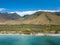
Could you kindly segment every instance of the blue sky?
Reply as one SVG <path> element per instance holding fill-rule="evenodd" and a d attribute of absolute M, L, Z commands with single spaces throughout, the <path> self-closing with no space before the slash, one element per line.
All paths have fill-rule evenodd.
<path fill-rule="evenodd" d="M 47 10 L 59 10 L 60 8 L 60 0 L 0 0 L 0 8 L 2 8 L 7 9 L 4 11 L 22 11 L 35 10 L 40 10 L 38 9 Z"/>

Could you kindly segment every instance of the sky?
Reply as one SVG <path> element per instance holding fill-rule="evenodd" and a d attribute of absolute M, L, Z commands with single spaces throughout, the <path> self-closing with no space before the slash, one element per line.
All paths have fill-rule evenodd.
<path fill-rule="evenodd" d="M 0 12 L 22 12 L 27 11 L 25 12 L 29 11 L 27 12 L 31 11 L 29 12 L 34 11 L 35 12 L 37 10 L 60 10 L 60 0 L 0 0 Z"/>

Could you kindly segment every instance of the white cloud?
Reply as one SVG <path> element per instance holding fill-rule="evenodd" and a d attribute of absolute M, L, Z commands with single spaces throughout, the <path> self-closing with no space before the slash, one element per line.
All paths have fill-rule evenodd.
<path fill-rule="evenodd" d="M 4 8 L 0 8 L 0 12 L 1 11 L 7 10 Z"/>
<path fill-rule="evenodd" d="M 50 12 L 60 12 L 60 10 L 37 10 L 39 11 Z"/>
<path fill-rule="evenodd" d="M 32 11 L 23 11 L 22 12 L 20 11 L 9 12 L 12 13 L 16 13 L 20 15 L 21 16 L 23 16 L 27 14 L 29 15 L 39 11 L 50 12 L 60 12 L 60 10 L 34 10 Z"/>
<path fill-rule="evenodd" d="M 16 13 L 20 15 L 21 16 L 23 16 L 27 14 L 29 15 L 34 13 L 38 11 L 25 11 L 19 12 L 21 11 L 16 11 L 14 12 L 9 12 L 12 13 Z"/>

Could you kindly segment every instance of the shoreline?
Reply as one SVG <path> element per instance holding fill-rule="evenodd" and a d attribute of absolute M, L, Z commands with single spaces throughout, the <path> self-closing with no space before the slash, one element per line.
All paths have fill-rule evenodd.
<path fill-rule="evenodd" d="M 42 34 L 31 34 L 33 35 L 29 34 L 0 34 L 1 35 L 13 35 L 16 36 L 14 35 L 25 36 L 60 36 L 60 34 L 46 34 L 40 33 Z"/>

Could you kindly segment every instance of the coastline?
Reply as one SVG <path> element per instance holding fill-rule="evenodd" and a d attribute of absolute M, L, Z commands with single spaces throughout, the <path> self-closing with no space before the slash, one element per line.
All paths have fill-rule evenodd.
<path fill-rule="evenodd" d="M 47 36 L 60 36 L 60 34 L 47 34 Z"/>
<path fill-rule="evenodd" d="M 14 35 L 25 36 L 60 36 L 60 34 L 45 34 L 41 33 L 39 34 L 0 34 L 0 36 L 3 35 L 11 35 L 14 36 L 12 35 L 16 36 Z"/>

